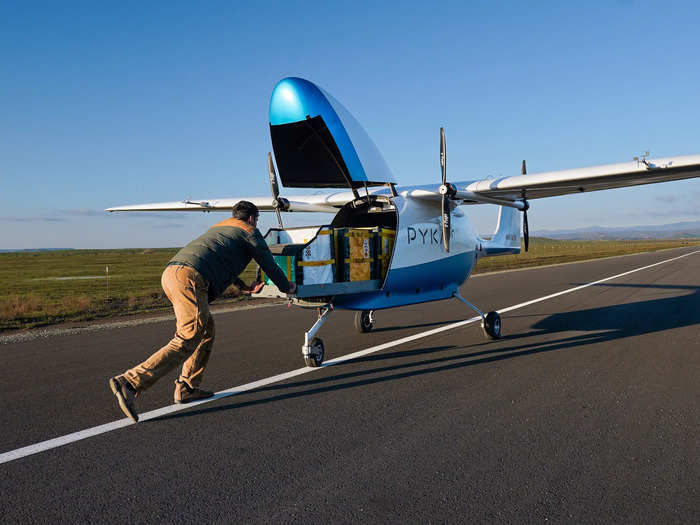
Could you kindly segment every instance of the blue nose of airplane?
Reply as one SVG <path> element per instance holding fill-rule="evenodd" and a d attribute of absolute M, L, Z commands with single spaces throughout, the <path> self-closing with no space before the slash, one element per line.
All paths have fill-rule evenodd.
<path fill-rule="evenodd" d="M 310 81 L 296 77 L 289 77 L 281 80 L 273 90 L 270 101 L 269 118 L 272 143 L 279 172 L 283 185 L 289 187 L 349 187 L 354 188 L 382 184 L 393 181 L 391 174 L 381 155 L 369 137 L 352 115 L 333 97 Z"/>
<path fill-rule="evenodd" d="M 326 98 L 316 85 L 304 79 L 295 77 L 289 77 L 280 81 L 273 90 L 270 103 L 270 125 L 279 125 L 302 121 L 308 116 L 313 117 L 320 115 L 326 118 L 334 113 Z"/>

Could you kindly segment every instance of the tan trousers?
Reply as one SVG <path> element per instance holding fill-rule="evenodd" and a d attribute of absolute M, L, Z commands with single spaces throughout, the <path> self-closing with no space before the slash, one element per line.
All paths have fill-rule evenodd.
<path fill-rule="evenodd" d="M 171 341 L 153 354 L 147 360 L 124 373 L 125 377 L 138 392 L 147 389 L 158 380 L 184 361 L 179 379 L 188 383 L 191 387 L 196 388 L 201 384 L 204 369 L 209 359 L 215 335 L 214 322 L 209 310 L 208 297 L 208 285 L 201 275 L 191 267 L 182 265 L 168 265 L 162 275 L 162 288 L 173 306 L 177 321 L 175 334 Z"/>

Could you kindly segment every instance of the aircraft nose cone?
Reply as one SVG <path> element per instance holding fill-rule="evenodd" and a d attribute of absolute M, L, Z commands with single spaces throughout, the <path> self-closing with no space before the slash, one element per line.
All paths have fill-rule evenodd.
<path fill-rule="evenodd" d="M 325 97 L 313 83 L 297 77 L 289 77 L 281 80 L 273 90 L 270 102 L 270 125 L 276 125 L 285 124 L 304 120 L 307 115 L 313 117 L 321 113 L 324 108 L 328 103 Z"/>

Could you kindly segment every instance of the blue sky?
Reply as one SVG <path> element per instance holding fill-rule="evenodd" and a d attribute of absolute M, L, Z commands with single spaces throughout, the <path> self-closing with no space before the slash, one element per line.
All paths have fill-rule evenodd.
<path fill-rule="evenodd" d="M 0 249 L 54 247 L 97 248 L 182 246 L 226 214 L 105 214 L 108 206 L 184 199 L 268 195 L 265 160 L 270 144 L 267 116 L 270 92 L 277 81 L 291 75 L 310 79 L 334 95 L 355 115 L 378 145 L 400 184 L 422 184 L 439 180 L 438 127 L 447 129 L 449 179 L 460 180 L 519 173 L 520 160 L 526 158 L 530 173 L 630 160 L 647 148 L 656 156 L 700 153 L 700 59 L 699 4 L 692 2 L 546 2 L 351 3 L 346 7 L 326 2 L 120 2 L 5 2 L 0 5 L 0 176 L 1 182 Z M 657 224 L 700 219 L 700 180 L 696 180 L 533 201 L 530 229 Z M 466 209 L 480 233 L 489 233 L 495 224 L 495 207 L 473 206 Z M 295 216 L 291 221 L 324 222 L 325 217 Z M 275 223 L 274 214 L 268 214 L 260 229 Z"/>

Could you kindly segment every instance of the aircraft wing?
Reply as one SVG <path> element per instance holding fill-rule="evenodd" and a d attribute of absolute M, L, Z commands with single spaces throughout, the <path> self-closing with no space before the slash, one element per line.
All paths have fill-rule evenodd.
<path fill-rule="evenodd" d="M 527 200 L 547 197 L 671 181 L 700 177 L 700 155 L 689 155 L 654 159 L 646 158 L 636 161 L 583 168 L 477 180 L 453 182 L 456 192 L 451 201 L 455 204 L 477 204 L 488 203 L 497 204 L 520 203 L 516 207 L 522 209 L 521 203 L 524 196 Z M 438 203 L 443 197 L 439 192 L 439 183 L 430 185 L 399 187 L 399 193 L 405 197 L 430 201 Z"/>
<path fill-rule="evenodd" d="M 131 211 L 198 211 L 202 212 L 219 211 L 230 211 L 235 204 L 241 200 L 246 200 L 256 205 L 260 211 L 274 211 L 272 197 L 250 197 L 215 199 L 188 199 L 183 201 L 167 202 L 121 206 L 109 208 L 105 210 L 110 212 Z M 320 194 L 292 196 L 288 198 L 289 208 L 285 211 L 296 212 L 327 212 L 334 213 L 347 202 L 353 200 L 353 193 L 348 191 L 329 194 Z"/>
<path fill-rule="evenodd" d="M 524 191 L 527 199 L 531 199 L 617 188 L 693 178 L 700 176 L 700 154 L 653 159 L 648 158 L 636 161 L 612 164 L 576 169 L 521 175 L 488 180 L 473 181 L 464 187 L 457 186 L 459 197 L 465 196 L 465 203 L 469 203 L 469 194 L 497 199 L 514 200 L 521 199 Z"/>
<path fill-rule="evenodd" d="M 454 200 L 467 204 L 489 203 L 500 204 L 509 201 L 519 201 L 525 196 L 528 200 L 561 195 L 617 188 L 700 177 L 700 155 L 689 155 L 654 159 L 646 158 L 642 160 L 567 170 L 555 171 L 488 179 L 453 182 L 457 192 Z M 241 200 L 247 200 L 255 204 L 261 211 L 274 211 L 272 197 L 243 197 L 219 199 L 203 199 L 132 205 L 107 208 L 108 212 L 131 211 L 230 211 L 235 203 Z M 351 190 L 326 194 L 296 195 L 288 198 L 290 212 L 321 212 L 334 213 L 345 204 L 355 199 Z M 403 197 L 440 202 L 439 184 L 411 186 L 400 186 L 396 189 Z M 385 188 L 372 188 L 368 191 L 373 194 L 385 194 L 390 192 Z"/>

